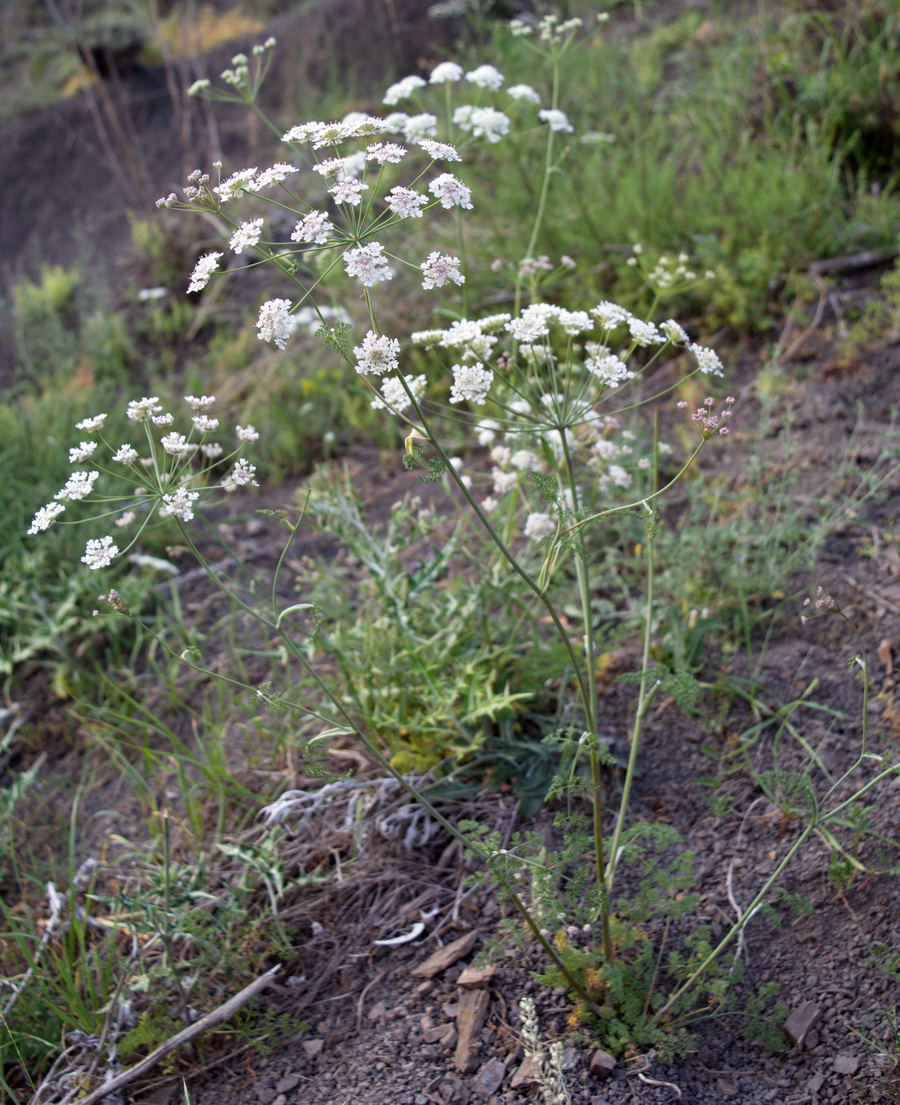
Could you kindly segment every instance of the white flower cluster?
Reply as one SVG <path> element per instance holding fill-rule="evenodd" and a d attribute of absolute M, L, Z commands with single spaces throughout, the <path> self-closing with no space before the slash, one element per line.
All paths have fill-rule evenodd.
<path fill-rule="evenodd" d="M 158 397 L 146 397 L 128 402 L 126 413 L 129 421 L 143 426 L 148 455 L 144 462 L 132 444 L 110 445 L 101 434 L 109 415 L 102 413 L 77 423 L 76 429 L 99 436 L 95 440 L 83 441 L 68 453 L 72 464 L 104 453 L 117 468 L 108 468 L 99 460 L 97 469 L 73 472 L 51 502 L 37 510 L 26 533 L 33 536 L 46 530 L 64 513 L 68 504 L 91 499 L 102 475 L 119 483 L 119 493 L 98 495 L 93 500 L 100 508 L 100 518 L 118 514 L 115 524 L 123 529 L 143 513 L 145 521 L 155 508 L 160 517 L 174 517 L 184 523 L 194 519 L 193 507 L 202 492 L 194 488 L 209 486 L 212 465 L 225 451 L 220 443 L 207 441 L 208 435 L 219 428 L 219 420 L 207 412 L 215 397 L 186 395 L 183 399 L 191 412 L 189 433 L 185 435 L 173 430 L 156 437 L 160 430 L 174 423 L 174 414 L 164 411 Z M 88 540 L 82 562 L 94 570 L 107 567 L 122 554 L 110 535 Z M 243 485 L 256 485 L 254 466 L 241 457 L 237 457 L 231 470 L 219 486 L 227 491 Z M 235 457 L 246 443 L 257 440 L 259 435 L 252 426 L 236 428 L 237 443 L 230 454 Z M 194 461 L 202 457 L 199 467 Z"/>

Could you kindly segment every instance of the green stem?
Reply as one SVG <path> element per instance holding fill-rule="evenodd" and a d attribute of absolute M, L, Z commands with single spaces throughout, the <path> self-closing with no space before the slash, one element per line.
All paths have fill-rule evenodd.
<path fill-rule="evenodd" d="M 800 850 L 815 827 L 815 821 L 808 824 L 735 924 L 731 928 L 726 935 L 682 985 L 671 995 L 666 1003 L 654 1014 L 653 1023 L 659 1023 L 674 1007 L 684 994 L 688 992 L 713 963 L 718 959 L 744 928 Z"/>

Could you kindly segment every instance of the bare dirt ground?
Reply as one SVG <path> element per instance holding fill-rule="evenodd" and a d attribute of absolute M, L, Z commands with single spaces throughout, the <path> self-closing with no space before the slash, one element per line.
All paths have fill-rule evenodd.
<path fill-rule="evenodd" d="M 188 1080 L 194 1105 L 513 1105 L 542 1099 L 523 1066 L 517 1003 L 525 993 L 535 997 L 546 1037 L 563 1039 L 574 1105 L 688 1102 L 698 1105 L 838 1105 L 898 1100 L 898 1074 L 857 1032 L 884 1046 L 888 1041 L 883 1012 L 897 1009 L 897 965 L 900 954 L 900 886 L 895 876 L 883 875 L 879 847 L 862 842 L 858 860 L 868 869 L 842 883 L 829 876 L 830 848 L 817 836 L 786 876 L 783 885 L 813 908 L 793 913 L 786 903 L 751 923 L 743 951 L 745 995 L 772 979 L 792 1012 L 806 1007 L 814 1023 L 801 1041 L 773 1054 L 743 1040 L 740 1024 L 716 1019 L 698 1024 L 696 1044 L 684 1058 L 663 1064 L 635 1060 L 603 1076 L 592 1063 L 593 1050 L 569 1042 L 566 997 L 532 981 L 540 959 L 530 950 L 493 958 L 498 968 L 480 1000 L 484 1017 L 469 1046 L 459 1046 L 471 1001 L 456 983 L 493 935 L 505 909 L 490 890 L 465 891 L 467 863 L 441 835 L 408 850 L 386 830 L 340 881 L 325 887 L 300 887 L 299 873 L 323 864 L 322 843 L 345 855 L 353 842 L 336 806 L 293 828 L 284 843 L 299 884 L 285 898 L 280 916 L 292 947 L 261 1005 L 296 1019 L 297 1034 L 275 1053 L 263 1057 L 246 1043 L 224 1055 L 186 1057 L 171 1075 L 142 1083 L 133 1100 L 158 1104 L 183 1100 L 181 1078 Z M 707 720 L 686 719 L 671 702 L 661 701 L 649 718 L 634 802 L 635 817 L 674 825 L 697 856 L 698 921 L 722 934 L 800 830 L 798 823 L 763 796 L 752 774 L 774 764 L 797 768 L 807 760 L 801 747 L 763 735 L 741 760 L 733 754 L 755 719 L 747 706 L 732 700 L 723 714 L 710 698 Z M 79 240 L 106 254 L 127 256 L 127 224 L 114 175 L 94 141 L 96 127 L 85 104 L 71 104 L 0 129 L 0 196 L 20 205 L 18 216 L 0 225 L 7 278 L 38 259 L 66 260 Z M 792 507 L 804 515 L 811 498 L 840 493 L 826 480 L 851 450 L 864 470 L 887 444 L 896 452 L 895 412 L 900 404 L 900 348 L 886 339 L 845 356 L 829 314 L 783 367 L 783 422 L 765 443 L 775 463 L 787 434 L 803 474 Z M 868 722 L 873 751 L 894 757 L 900 733 L 894 666 L 900 659 L 900 558 L 894 528 L 899 480 L 895 478 L 831 534 L 813 578 L 793 580 L 794 587 L 822 585 L 859 629 L 871 662 Z M 858 647 L 834 617 L 802 623 L 799 599 L 793 613 L 755 644 L 764 701 L 774 708 L 803 694 L 815 679 L 814 701 L 835 713 L 801 709 L 793 720 L 834 777 L 855 760 L 862 729 L 862 686 L 850 664 Z M 70 741 L 66 713 L 37 681 L 19 702 L 28 718 L 57 719 L 61 737 L 40 783 L 33 810 L 47 817 L 77 769 L 84 747 Z M 735 357 L 727 383 L 740 397 L 740 427 L 729 443 L 727 464 L 737 490 L 756 438 L 757 380 L 767 356 L 758 346 Z M 157 88 L 138 123 L 161 193 L 182 155 L 164 158 L 172 115 Z M 397 466 L 387 481 L 369 457 L 355 458 L 363 496 L 377 515 L 417 483 Z M 612 681 L 604 687 L 605 727 L 613 743 L 625 747 L 635 688 Z M 509 796 L 485 795 L 469 806 L 447 805 L 451 818 L 477 815 L 507 832 L 517 823 L 517 803 Z M 894 780 L 870 800 L 870 828 L 884 837 L 900 838 L 900 782 Z M 111 785 L 93 800 L 92 841 L 131 819 Z M 432 951 L 470 933 L 473 947 L 430 979 L 411 973 Z M 396 949 L 375 946 L 437 908 L 423 939 Z M 844 282 L 833 294 L 863 302 L 875 289 Z M 65 817 L 35 828 L 64 846 Z M 745 660 L 734 659 L 721 672 L 735 679 L 751 675 Z M 80 209 L 68 224 L 58 220 L 74 190 Z M 286 488 L 263 490 L 269 506 L 285 506 Z M 245 950 L 264 969 L 272 960 L 263 946 Z M 301 773 L 284 781 L 285 789 L 309 782 Z M 697 781 L 721 776 L 712 794 Z M 550 833 L 548 814 L 534 823 Z"/>

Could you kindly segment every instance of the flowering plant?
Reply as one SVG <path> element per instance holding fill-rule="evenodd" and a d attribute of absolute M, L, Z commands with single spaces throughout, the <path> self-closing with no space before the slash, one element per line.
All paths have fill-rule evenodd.
<path fill-rule="evenodd" d="M 355 112 L 336 122 L 300 122 L 281 134 L 291 159 L 213 176 L 196 169 L 182 192 L 159 200 L 159 207 L 208 213 L 219 219 L 235 259 L 228 271 L 268 264 L 278 272 L 287 291 L 262 302 L 256 320 L 258 338 L 289 354 L 297 328 L 314 314 L 325 342 L 353 368 L 373 407 L 400 421 L 405 430 L 404 463 L 430 480 L 446 477 L 493 545 L 497 562 L 514 575 L 563 646 L 577 697 L 577 721 L 567 738 L 589 762 L 595 889 L 589 905 L 601 933 L 602 955 L 611 964 L 617 957 L 611 902 L 643 719 L 662 679 L 649 676 L 654 534 L 658 501 L 712 437 L 726 433 L 734 399 L 717 415 L 711 397 L 693 418 L 700 441 L 669 484 L 660 487 L 660 456 L 666 449 L 656 435 L 646 449 L 625 422 L 626 413 L 677 386 L 660 369 L 675 356 L 693 373 L 722 374 L 720 359 L 671 319 L 657 323 L 608 300 L 564 307 L 541 297 L 541 275 L 554 266 L 536 251 L 558 160 L 555 145 L 576 129 L 559 105 L 559 60 L 575 43 L 580 21 L 547 17 L 533 26 L 519 21 L 513 31 L 551 65 L 549 103 L 530 85 L 514 84 L 503 93 L 506 77 L 489 63 L 467 70 L 453 61 L 441 63 L 425 78 L 414 74 L 388 88 L 383 104 L 392 108 L 426 94 L 442 101 L 433 111 L 395 111 L 383 117 Z M 254 468 L 238 454 L 256 431 L 238 428 L 238 446 L 225 457 L 208 438 L 219 426 L 206 412 L 212 399 L 186 397 L 194 415 L 187 436 L 169 428 L 175 421 L 154 398 L 131 402 L 128 417 L 144 425 L 146 454 L 129 444 L 115 449 L 102 440 L 102 414 L 78 426 L 101 437 L 72 450 L 73 464 L 108 450 L 128 489 L 116 495 L 94 493 L 101 477 L 119 474 L 116 467 L 76 472 L 55 499 L 36 514 L 30 533 L 54 523 L 71 500 L 89 499 L 139 525 L 130 549 L 153 513 L 174 518 L 214 581 L 231 593 L 191 542 L 186 527 L 204 490 L 254 483 Z M 641 515 L 646 526 L 648 595 L 642 667 L 628 772 L 610 843 L 606 838 L 590 558 L 579 535 L 599 517 L 627 511 Z M 544 134 L 544 163 L 532 226 L 506 310 L 489 312 L 468 301 L 472 233 L 467 227 L 478 202 L 467 168 L 520 127 Z M 326 712 L 285 698 L 268 684 L 256 690 L 257 700 L 276 709 L 297 708 L 326 725 L 322 737 L 352 733 L 381 767 L 399 780 L 444 828 L 472 848 L 495 874 L 565 982 L 595 1014 L 599 999 L 554 947 L 536 914 L 517 892 L 506 856 L 461 832 L 402 774 L 310 662 L 309 650 L 294 639 L 287 616 L 309 603 L 278 608 L 277 576 L 268 614 L 233 596 L 303 666 L 329 705 Z M 423 293 L 443 292 L 440 306 L 450 325 L 405 335 L 382 324 L 382 296 L 390 303 L 403 274 L 413 274 Z M 565 560 L 572 561 L 581 624 L 576 635 L 566 623 L 549 585 Z M 253 104 L 258 83 L 247 59 L 238 57 L 225 75 L 226 97 Z M 699 280 L 683 262 L 675 271 L 661 261 L 645 274 L 656 304 L 668 290 Z M 462 429 L 491 454 L 488 484 L 450 452 Z M 322 301 L 329 286 L 348 288 L 366 312 L 360 332 Z M 199 295 L 222 268 L 223 248 L 198 257 L 186 291 Z M 98 570 L 123 555 L 110 535 L 90 539 L 83 560 Z M 423 226 L 436 235 L 422 247 Z M 461 87 L 467 102 L 454 104 L 453 96 Z M 294 538 L 298 527 L 283 517 Z M 562 257 L 561 271 L 576 264 Z"/>

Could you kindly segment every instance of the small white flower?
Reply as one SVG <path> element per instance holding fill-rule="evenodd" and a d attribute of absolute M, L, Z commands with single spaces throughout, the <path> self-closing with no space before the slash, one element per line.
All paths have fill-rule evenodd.
<path fill-rule="evenodd" d="M 54 496 L 55 500 L 63 502 L 76 501 L 83 499 L 92 492 L 94 482 L 99 478 L 99 472 L 95 470 L 90 472 L 75 472 L 69 478 L 64 488 Z"/>
<path fill-rule="evenodd" d="M 256 246 L 260 239 L 264 220 L 259 218 L 240 224 L 231 237 L 229 245 L 235 254 L 240 254 L 244 249 L 248 249 Z"/>
<path fill-rule="evenodd" d="M 383 381 L 381 387 L 381 398 L 376 397 L 371 400 L 370 406 L 374 409 L 385 409 L 389 408 L 398 413 L 404 411 L 411 405 L 411 401 L 399 378 L 392 376 Z M 413 376 L 408 374 L 404 379 L 409 389 L 417 400 L 424 395 L 427 385 L 427 378 L 423 375 Z"/>
<path fill-rule="evenodd" d="M 39 532 L 46 530 L 59 515 L 64 512 L 65 508 L 60 502 L 54 502 L 42 507 L 37 511 L 27 532 L 28 535 L 33 535 Z"/>
<path fill-rule="evenodd" d="M 479 405 L 484 403 L 493 379 L 493 371 L 484 368 L 482 362 L 478 362 L 473 365 L 452 365 L 454 380 L 449 399 L 450 403 L 456 403 L 466 401 Z"/>
<path fill-rule="evenodd" d="M 628 326 L 632 337 L 638 346 L 644 347 L 655 344 L 663 344 L 664 338 L 652 323 L 650 323 L 633 317 L 628 320 Z"/>
<path fill-rule="evenodd" d="M 603 329 L 613 329 L 623 323 L 627 323 L 632 316 L 629 311 L 617 304 L 607 301 L 603 301 L 590 311 L 599 321 Z"/>
<path fill-rule="evenodd" d="M 520 449 L 510 455 L 509 462 L 511 466 L 521 471 L 530 471 L 539 469 L 540 465 L 539 459 L 533 451 L 525 449 Z"/>
<path fill-rule="evenodd" d="M 462 160 L 456 149 L 451 145 L 433 140 L 429 139 L 421 139 L 417 144 L 434 160 L 441 160 L 458 162 Z"/>
<path fill-rule="evenodd" d="M 699 367 L 702 372 L 719 376 L 724 376 L 724 369 L 722 363 L 716 353 L 710 349 L 696 344 L 692 344 L 688 347 L 695 357 Z"/>
<path fill-rule="evenodd" d="M 422 208 L 429 202 L 427 197 L 410 189 L 398 186 L 391 189 L 386 198 L 386 204 L 390 210 L 401 218 L 422 217 Z"/>
<path fill-rule="evenodd" d="M 279 298 L 267 301 L 261 305 L 257 322 L 258 338 L 268 342 L 273 341 L 279 349 L 284 349 L 288 338 L 292 330 L 290 315 L 291 301 Z"/>
<path fill-rule="evenodd" d="M 573 132 L 573 128 L 564 112 L 554 109 L 543 109 L 538 113 L 540 119 L 548 124 L 551 130 L 559 132 Z"/>
<path fill-rule="evenodd" d="M 311 141 L 323 128 L 325 124 L 318 122 L 307 122 L 293 127 L 282 136 L 282 141 L 288 142 L 307 143 Z"/>
<path fill-rule="evenodd" d="M 84 420 L 76 424 L 75 428 L 87 432 L 93 432 L 101 428 L 108 416 L 105 412 L 96 416 Z"/>
<path fill-rule="evenodd" d="M 214 460 L 223 454 L 224 450 L 220 443 L 208 443 L 200 445 L 200 451 L 203 456 L 210 460 Z"/>
<path fill-rule="evenodd" d="M 413 95 L 418 88 L 425 86 L 426 82 L 424 79 L 416 75 L 411 75 L 396 83 L 389 87 L 384 97 L 382 102 L 389 106 L 395 105 L 402 100 L 406 99 Z"/>
<path fill-rule="evenodd" d="M 506 93 L 516 101 L 522 101 L 531 102 L 536 104 L 540 104 L 540 96 L 530 85 L 524 84 L 518 84 L 508 88 Z"/>
<path fill-rule="evenodd" d="M 327 179 L 333 178 L 337 180 L 339 176 L 343 176 L 344 159 L 340 157 L 323 160 L 312 166 L 312 171 L 317 173 Z"/>
<path fill-rule="evenodd" d="M 344 255 L 345 268 L 348 275 L 358 277 L 363 285 L 368 287 L 383 281 L 392 279 L 393 273 L 388 260 L 384 255 L 383 247 L 378 242 L 371 242 L 365 245 L 347 251 Z"/>
<path fill-rule="evenodd" d="M 188 491 L 183 487 L 171 494 L 163 494 L 162 498 L 165 505 L 160 508 L 159 512 L 160 516 L 174 516 L 186 522 L 192 520 L 194 516 L 192 505 L 199 497 L 199 493 L 195 491 Z"/>
<path fill-rule="evenodd" d="M 610 465 L 606 472 L 609 479 L 615 486 L 626 489 L 632 485 L 633 479 L 630 473 L 619 465 Z"/>
<path fill-rule="evenodd" d="M 370 160 L 379 165 L 390 163 L 399 163 L 407 152 L 407 148 L 395 143 L 376 143 L 367 147 L 365 154 L 366 160 Z"/>
<path fill-rule="evenodd" d="M 91 457 L 97 446 L 97 442 L 90 442 L 82 441 L 78 447 L 71 448 L 69 452 L 69 463 L 76 463 L 84 461 Z"/>
<path fill-rule="evenodd" d="M 121 446 L 112 458 L 115 462 L 127 464 L 133 464 L 138 458 L 138 453 L 131 445 L 127 444 Z"/>
<path fill-rule="evenodd" d="M 329 220 L 327 214 L 323 212 L 310 212 L 301 221 L 297 223 L 290 237 L 292 241 L 303 243 L 325 244 L 329 236 L 334 230 L 334 226 Z"/>
<path fill-rule="evenodd" d="M 174 422 L 174 416 L 169 412 L 158 415 L 152 415 L 150 420 L 156 427 L 164 427 L 172 425 Z"/>
<path fill-rule="evenodd" d="M 667 339 L 674 344 L 689 344 L 689 338 L 684 329 L 674 319 L 670 319 L 660 324 L 660 329 Z"/>
<path fill-rule="evenodd" d="M 205 410 L 215 402 L 215 397 L 204 395 L 200 397 L 196 397 L 192 395 L 185 395 L 184 400 L 190 408 L 196 411 L 200 411 Z"/>
<path fill-rule="evenodd" d="M 461 66 L 454 62 L 447 61 L 436 65 L 430 74 L 429 83 L 435 84 L 459 81 L 463 75 L 463 70 Z"/>
<path fill-rule="evenodd" d="M 180 456 L 188 452 L 191 447 L 188 444 L 185 437 L 175 432 L 173 432 L 164 436 L 161 440 L 161 444 L 165 452 L 170 455 L 176 456 Z"/>
<path fill-rule="evenodd" d="M 252 191 L 258 191 L 273 184 L 280 183 L 290 175 L 299 171 L 298 167 L 284 163 L 276 163 L 276 164 L 261 172 L 256 178 L 253 184 Z"/>
<path fill-rule="evenodd" d="M 465 278 L 459 271 L 460 262 L 459 258 L 432 252 L 420 266 L 424 277 L 422 284 L 423 289 L 441 288 L 451 281 L 457 285 L 461 285 L 465 282 Z"/>
<path fill-rule="evenodd" d="M 328 189 L 336 204 L 346 203 L 353 206 L 360 206 L 362 194 L 369 186 L 361 181 L 353 179 L 340 181 Z"/>
<path fill-rule="evenodd" d="M 406 141 L 410 143 L 418 143 L 423 139 L 434 138 L 437 133 L 437 117 L 430 113 L 423 113 L 407 117 L 403 126 L 403 133 Z"/>
<path fill-rule="evenodd" d="M 313 148 L 317 149 L 337 145 L 352 135 L 353 128 L 347 128 L 343 123 L 333 122 L 328 124 L 322 124 L 311 139 Z"/>
<path fill-rule="evenodd" d="M 117 546 L 113 545 L 111 536 L 106 536 L 98 540 L 88 540 L 85 555 L 81 557 L 82 562 L 88 565 L 91 569 L 96 570 L 108 566 L 114 557 L 118 554 L 119 550 Z"/>
<path fill-rule="evenodd" d="M 524 536 L 532 540 L 538 541 L 557 532 L 557 523 L 550 515 L 535 512 L 528 515 L 523 529 Z"/>
<path fill-rule="evenodd" d="M 236 172 L 214 189 L 221 203 L 227 202 L 244 191 L 253 191 L 255 186 L 255 177 L 258 169 L 254 167 Z"/>
<path fill-rule="evenodd" d="M 243 442 L 253 442 L 259 439 L 259 434 L 251 424 L 245 427 L 238 425 L 236 428 L 236 433 L 239 440 Z"/>
<path fill-rule="evenodd" d="M 466 209 L 472 209 L 471 196 L 471 190 L 457 178 L 451 174 L 445 173 L 434 179 L 429 185 L 429 191 L 438 199 L 444 209 L 450 209 L 456 206 Z"/>
<path fill-rule="evenodd" d="M 485 137 L 491 143 L 495 143 L 509 133 L 510 120 L 504 113 L 487 107 L 473 109 L 469 120 L 472 132 L 475 137 Z"/>
<path fill-rule="evenodd" d="M 357 359 L 356 369 L 359 374 L 364 375 L 373 374 L 380 375 L 397 369 L 400 350 L 400 340 L 390 338 L 384 335 L 376 335 L 371 329 L 365 337 L 361 346 L 353 348 L 354 355 Z"/>
<path fill-rule="evenodd" d="M 193 416 L 192 421 L 198 430 L 203 433 L 211 432 L 217 429 L 219 425 L 219 419 L 203 414 Z"/>
<path fill-rule="evenodd" d="M 480 87 L 494 90 L 498 90 L 502 85 L 505 79 L 503 75 L 493 66 L 485 64 L 466 74 L 466 80 Z"/>
<path fill-rule="evenodd" d="M 259 486 L 254 478 L 256 471 L 255 466 L 249 463 L 241 457 L 236 463 L 234 468 L 225 482 L 239 486 L 248 485 Z"/>
<path fill-rule="evenodd" d="M 208 282 L 211 276 L 218 268 L 218 261 L 223 256 L 223 252 L 211 252 L 200 257 L 195 265 L 187 291 L 190 293 L 202 290 Z"/>
<path fill-rule="evenodd" d="M 607 386 L 615 388 L 623 381 L 632 378 L 634 374 L 629 370 L 626 364 L 613 354 L 601 357 L 588 357 L 585 362 L 587 369 Z"/>
<path fill-rule="evenodd" d="M 147 421 L 152 417 L 162 410 L 158 397 L 146 397 L 139 400 L 129 401 L 126 412 L 129 420 L 136 421 Z"/>

